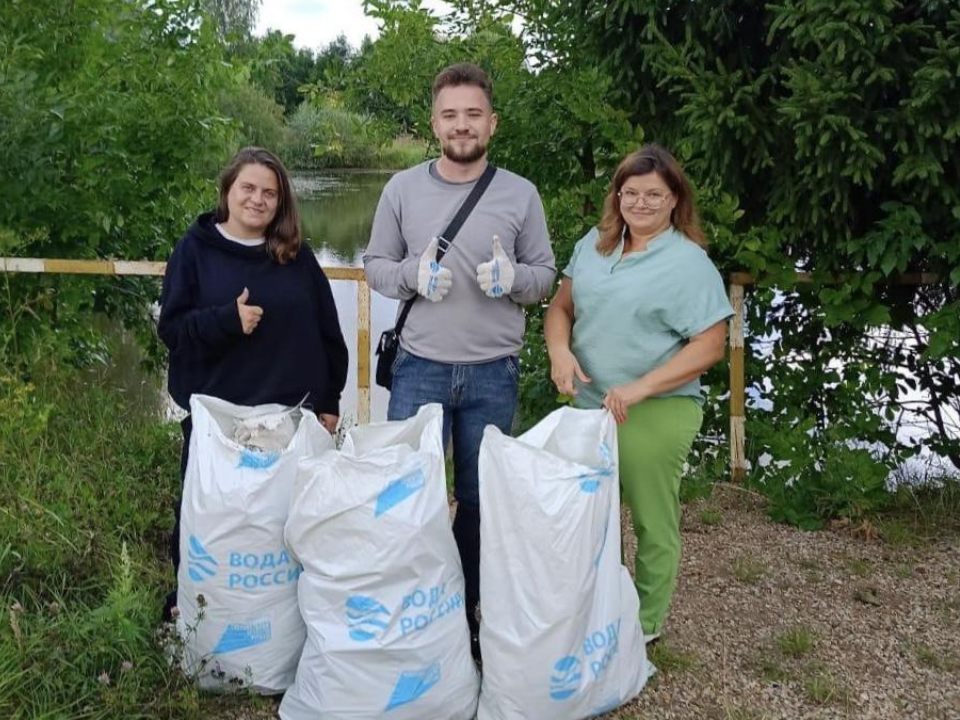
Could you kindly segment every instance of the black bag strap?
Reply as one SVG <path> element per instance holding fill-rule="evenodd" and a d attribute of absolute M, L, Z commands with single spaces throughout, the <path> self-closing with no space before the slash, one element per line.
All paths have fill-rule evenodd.
<path fill-rule="evenodd" d="M 439 264 L 452 245 L 455 238 L 462 226 L 474 209 L 495 175 L 497 168 L 489 163 L 445 230 L 438 238 L 438 247 L 436 260 Z M 394 329 L 396 336 L 400 335 L 412 305 L 420 295 L 417 295 L 405 302 Z"/>

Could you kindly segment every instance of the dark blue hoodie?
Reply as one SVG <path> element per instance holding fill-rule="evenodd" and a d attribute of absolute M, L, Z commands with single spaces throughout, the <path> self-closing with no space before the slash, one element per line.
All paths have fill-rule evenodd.
<path fill-rule="evenodd" d="M 320 413 L 339 414 L 339 400 L 346 381 L 348 356 L 330 286 L 311 249 L 304 241 L 296 258 L 283 266 L 271 259 L 264 246 L 248 247 L 226 239 L 216 229 L 213 213 L 202 214 L 177 245 L 168 262 L 163 284 L 158 334 L 170 351 L 168 389 L 176 403 L 187 410 L 192 393 L 211 395 L 241 405 L 272 403 L 295 406 L 306 397 L 305 405 Z M 253 333 L 244 336 L 236 301 L 245 286 L 250 291 L 247 304 L 263 307 L 263 317 Z"/>

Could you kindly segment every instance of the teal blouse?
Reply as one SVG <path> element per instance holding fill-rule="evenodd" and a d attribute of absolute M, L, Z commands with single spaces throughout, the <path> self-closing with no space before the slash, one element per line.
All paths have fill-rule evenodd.
<path fill-rule="evenodd" d="M 703 249 L 671 226 L 649 242 L 646 250 L 623 255 L 623 239 L 610 256 L 602 256 L 595 248 L 599 233 L 595 227 L 577 243 L 572 258 L 562 273 L 573 280 L 572 291 L 575 312 L 571 348 L 591 383 L 577 383 L 576 407 L 600 408 L 603 395 L 613 387 L 631 382 L 665 363 L 683 347 L 689 339 L 734 314 L 721 276 Z M 703 403 L 699 380 L 694 380 L 662 395 L 667 396 L 690 396 Z"/>

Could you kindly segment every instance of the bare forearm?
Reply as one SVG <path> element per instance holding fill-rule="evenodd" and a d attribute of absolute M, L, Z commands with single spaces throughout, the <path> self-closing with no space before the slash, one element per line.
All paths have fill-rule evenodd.
<path fill-rule="evenodd" d="M 553 358 L 559 352 L 569 351 L 573 320 L 566 310 L 554 303 L 547 310 L 544 321 L 544 335 L 548 353 Z"/>
<path fill-rule="evenodd" d="M 633 402 L 638 402 L 647 398 L 663 394 L 682 386 L 696 379 L 720 360 L 724 354 L 724 348 L 722 344 L 702 342 L 690 342 L 668 361 L 661 366 L 649 372 L 630 384 L 628 393 L 636 398 Z"/>

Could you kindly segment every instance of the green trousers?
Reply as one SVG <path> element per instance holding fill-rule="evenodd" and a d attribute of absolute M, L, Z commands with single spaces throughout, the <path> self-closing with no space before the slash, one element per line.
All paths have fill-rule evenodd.
<path fill-rule="evenodd" d="M 644 634 L 659 633 L 668 612 L 675 588 L 681 553 L 679 489 L 683 466 L 702 421 L 701 406 L 691 397 L 674 396 L 647 400 L 629 408 L 627 421 L 618 427 L 620 478 L 624 499 L 631 511 L 637 542 L 635 581 L 641 604 L 640 619 Z"/>

